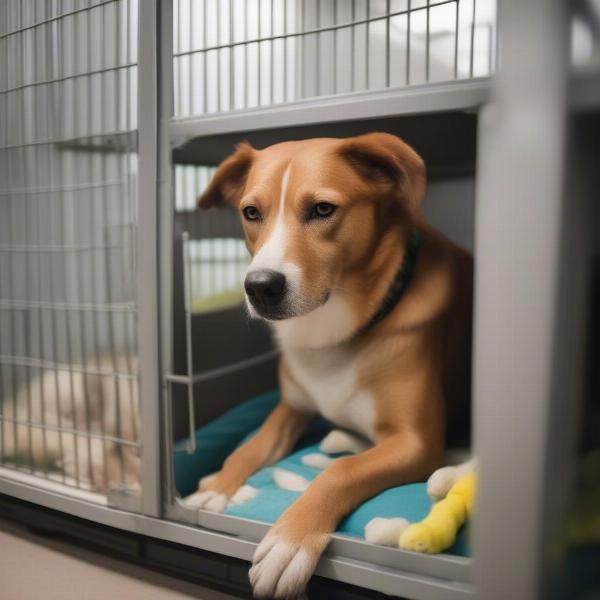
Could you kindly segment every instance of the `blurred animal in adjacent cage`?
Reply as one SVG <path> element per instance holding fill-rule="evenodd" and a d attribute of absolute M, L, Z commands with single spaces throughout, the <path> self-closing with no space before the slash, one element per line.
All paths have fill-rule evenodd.
<path fill-rule="evenodd" d="M 46 370 L 40 375 L 23 382 L 12 397 L 3 397 L 0 421 L 0 448 L 4 461 L 51 473 L 63 473 L 66 483 L 102 491 L 118 488 L 136 489 L 140 484 L 140 461 L 138 444 L 140 427 L 138 400 L 137 360 L 127 354 L 115 357 L 102 356 L 97 359 L 89 359 L 82 365 L 75 365 Z"/>

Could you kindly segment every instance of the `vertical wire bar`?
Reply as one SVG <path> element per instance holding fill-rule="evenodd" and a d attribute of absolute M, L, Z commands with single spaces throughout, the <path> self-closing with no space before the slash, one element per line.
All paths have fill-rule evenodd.
<path fill-rule="evenodd" d="M 257 86 L 258 84 L 257 93 L 257 106 L 262 106 L 262 74 L 261 63 L 262 45 L 260 40 L 262 27 L 261 26 L 262 19 L 261 18 L 261 0 L 257 0 L 257 39 L 259 40 L 257 44 Z"/>
<path fill-rule="evenodd" d="M 24 166 L 27 165 L 28 149 L 22 145 L 22 159 L 19 163 L 19 171 L 23 172 L 21 187 L 24 191 L 24 238 L 29 243 L 29 202 L 30 198 L 26 190 L 27 188 L 25 177 Z M 27 418 L 28 422 L 32 423 L 31 376 L 31 368 L 29 364 L 25 369 L 26 376 Z M 27 317 L 24 321 L 25 335 L 25 350 L 27 357 L 31 358 L 31 346 L 30 341 L 32 325 L 32 310 L 27 310 Z M 26 89 L 22 89 L 20 93 L 22 97 L 19 126 L 22 144 L 26 143 L 25 115 L 26 105 Z M 25 60 L 25 46 L 26 34 L 20 33 L 20 54 L 19 67 L 21 84 L 25 82 L 24 64 Z M 27 253 L 25 260 L 24 292 L 27 299 L 30 294 L 29 280 L 32 270 L 30 257 L 31 253 Z M 33 474 L 34 468 L 34 462 L 32 446 L 32 426 L 27 426 L 28 437 L 29 469 Z M 20 4 L 19 19 L 20 27 L 24 27 L 23 8 L 23 3 Z"/>
<path fill-rule="evenodd" d="M 19 429 L 17 425 L 18 411 L 18 396 L 20 391 L 19 387 L 18 374 L 16 363 L 11 364 L 11 377 L 13 420 L 12 426 L 13 432 L 13 454 L 17 454 L 19 446 Z M 10 178 L 10 182 L 14 188 L 16 165 L 14 160 L 17 149 L 13 150 L 5 150 L 6 175 Z M 16 346 L 17 334 L 15 309 L 9 310 L 10 332 L 10 355 L 17 356 Z M 15 226 L 13 206 L 14 194 L 7 197 L 7 219 L 10 224 L 9 235 L 9 242 L 14 244 L 14 237 L 16 230 Z M 15 255 L 11 252 L 8 262 L 8 279 L 10 283 L 9 299 L 13 299 L 14 290 L 16 289 L 15 278 Z M 18 63 L 18 54 L 16 40 L 13 46 L 16 55 L 11 64 Z M 9 53 L 7 46 L 6 60 L 7 74 L 9 65 Z M 19 118 L 15 113 L 15 119 Z"/>
<path fill-rule="evenodd" d="M 490 24 L 488 24 L 488 71 L 487 75 L 491 75 L 493 71 L 493 48 L 494 44 L 493 37 L 493 26 Z"/>
<path fill-rule="evenodd" d="M 249 58 L 248 54 L 249 46 L 247 42 L 248 38 L 248 3 L 246 2 L 243 4 L 244 8 L 244 21 L 243 38 L 245 42 L 243 46 L 244 52 L 244 78 L 243 95 L 243 99 L 242 108 L 248 108 L 248 92 L 249 70 Z"/>
<path fill-rule="evenodd" d="M 218 49 L 213 52 L 216 52 L 216 75 L 217 79 L 216 83 L 217 101 L 217 113 L 222 112 L 221 101 L 221 49 Z M 216 28 L 217 36 L 216 45 L 220 47 L 221 41 L 221 19 L 220 0 L 216 0 Z"/>
<path fill-rule="evenodd" d="M 430 0 L 426 0 L 426 38 L 425 61 L 425 78 L 426 82 L 429 82 L 430 62 Z"/>
<path fill-rule="evenodd" d="M 132 292 L 134 277 L 133 252 L 133 212 L 132 199 L 133 195 L 131 177 L 131 148 L 126 144 L 124 155 L 119 162 L 119 177 L 123 183 L 125 201 L 121 215 L 123 287 L 123 292 L 128 301 L 134 300 Z M 124 328 L 127 333 L 125 352 L 126 369 L 129 374 L 134 374 L 134 361 L 132 345 L 135 335 L 133 328 L 135 321 L 135 313 L 126 313 L 124 317 L 126 323 Z M 129 415 L 131 422 L 131 434 L 133 441 L 140 442 L 136 416 L 139 411 L 139 399 L 136 395 L 137 387 L 131 377 L 128 381 L 129 397 Z M 130 0 L 124 0 L 123 4 L 125 8 L 123 12 L 124 19 L 123 28 L 125 39 L 125 45 L 123 55 L 123 64 L 131 64 L 130 55 Z M 122 127 L 128 137 L 130 129 L 130 106 L 129 71 L 131 67 L 126 67 L 125 72 L 125 89 L 124 98 L 120 98 L 120 104 L 125 106 L 125 121 Z"/>
<path fill-rule="evenodd" d="M 120 367 L 117 355 L 115 328 L 115 313 L 109 311 L 107 315 L 110 354 L 112 363 L 115 406 L 115 431 L 109 433 L 122 440 L 123 434 L 121 416 L 121 386 L 115 374 Z M 114 301 L 110 268 L 111 263 L 110 256 L 110 237 L 108 228 L 110 220 L 109 201 L 107 194 L 108 188 L 104 187 L 103 210 L 104 236 L 104 268 L 107 302 L 110 303 Z M 114 130 L 117 135 L 119 130 L 118 123 L 120 90 L 118 65 L 120 49 L 120 2 L 112 5 L 115 16 L 114 30 L 116 34 L 115 46 L 114 80 Z M 120 467 L 121 485 L 125 485 L 125 468 L 123 450 L 123 445 L 119 443 L 114 445 Z M 106 154 L 102 153 L 101 162 L 101 176 L 102 182 L 107 182 Z M 108 29 L 104 20 L 100 39 L 104 47 L 108 46 L 107 33 Z M 103 133 L 107 128 L 103 103 L 100 129 Z M 109 68 L 108 61 L 105 55 L 102 68 Z M 108 71 L 100 77 L 108 77 L 110 72 Z M 119 157 L 117 153 L 115 159 L 118 165 Z M 117 179 L 120 173 L 117 168 Z M 122 204 L 122 199 L 118 198 Z"/>
<path fill-rule="evenodd" d="M 203 93 L 203 109 L 204 114 L 208 114 L 208 65 L 207 46 L 208 48 L 207 35 L 208 29 L 207 20 L 208 13 L 207 4 L 208 0 L 203 0 L 203 39 L 204 49 L 202 53 L 203 59 L 203 76 L 204 80 Z"/>
<path fill-rule="evenodd" d="M 69 389 L 71 417 L 73 421 L 73 429 L 78 430 L 74 388 L 73 363 L 74 359 L 72 345 L 71 312 L 64 310 L 67 360 L 69 372 Z M 56 22 L 56 51 L 58 58 L 56 70 L 58 79 L 63 76 L 65 69 L 62 63 L 63 51 L 62 43 L 64 36 L 65 20 L 62 19 Z M 59 240 L 66 245 L 65 214 L 65 196 L 61 190 L 57 194 L 59 201 Z M 73 448 L 74 466 L 76 486 L 81 488 L 81 479 L 79 471 L 80 464 L 79 457 L 79 447 L 77 436 L 73 433 Z M 51 114 L 56 113 L 56 118 L 58 133 L 55 137 L 59 140 L 64 134 L 63 112 L 52 95 L 53 103 L 51 109 Z M 52 174 L 58 170 L 58 189 L 63 190 L 63 169 L 64 157 L 59 153 L 59 163 L 57 169 L 51 169 Z M 62 280 L 62 288 L 66 296 L 68 292 L 67 271 L 67 261 L 65 256 L 65 260 L 61 266 Z M 65 94 L 61 92 L 61 86 L 65 86 L 65 82 L 57 82 L 57 91 L 56 98 L 63 98 Z M 60 0 L 58 8 L 60 14 L 63 14 L 63 0 Z M 58 395 L 58 372 L 57 372 L 56 386 Z M 60 456 L 64 460 L 65 454 Z"/>
<path fill-rule="evenodd" d="M 472 4 L 473 8 L 472 13 L 471 34 L 470 47 L 470 69 L 469 67 L 470 78 L 473 78 L 474 68 L 474 53 L 475 31 L 476 9 L 476 0 L 473 0 Z"/>
<path fill-rule="evenodd" d="M 104 210 L 103 188 L 99 187 L 93 189 L 90 195 L 91 200 L 90 241 L 94 239 L 95 233 L 94 224 L 99 222 L 103 228 L 107 222 L 101 217 Z M 88 88 L 87 109 L 87 116 L 94 114 L 92 105 L 93 77 L 88 73 L 93 70 L 91 66 L 92 46 L 91 24 L 92 20 L 92 11 L 88 9 L 86 13 L 87 33 L 87 49 L 86 60 Z M 92 343 L 95 366 L 97 371 L 101 370 L 100 347 L 100 313 L 97 309 L 92 314 Z M 92 251 L 93 263 L 90 289 L 93 303 L 98 302 L 100 293 L 98 282 L 95 275 L 103 272 L 101 261 L 102 250 Z M 99 419 L 103 460 L 103 470 L 106 483 L 108 483 L 108 456 L 106 442 L 106 426 L 104 404 L 104 398 L 100 403 L 101 407 Z M 89 167 L 90 181 L 94 181 L 97 167 L 90 156 Z M 101 30 L 103 35 L 104 25 L 105 5 L 96 10 L 100 12 L 99 20 L 102 25 Z M 102 379 L 100 375 L 94 378 L 101 395 L 102 391 Z M 99 87 L 100 96 L 103 97 L 103 73 L 101 73 Z M 102 132 L 104 110 L 100 107 L 100 132 Z M 103 162 L 104 158 L 100 157 L 100 175 L 102 179 Z M 101 69 L 104 65 L 104 51 L 101 50 Z M 91 123 L 88 136 L 94 133 Z M 96 220 L 95 215 L 100 211 L 100 221 Z M 101 203 L 101 209 L 98 211 L 97 204 Z"/>
<path fill-rule="evenodd" d="M 367 0 L 366 5 L 366 17 L 367 21 L 365 25 L 365 89 L 369 89 L 369 78 L 370 46 L 370 24 L 369 20 L 371 15 L 370 0 Z"/>
<path fill-rule="evenodd" d="M 183 89 L 182 80 L 183 69 L 182 62 L 183 58 L 180 56 L 176 56 L 177 65 L 178 85 L 177 96 L 178 104 L 176 110 L 177 116 L 180 117 L 183 115 L 183 106 L 182 93 Z M 177 4 L 177 51 L 179 54 L 182 50 L 181 18 L 182 4 L 182 0 L 174 0 Z M 205 0 L 206 3 L 209 0 Z"/>
<path fill-rule="evenodd" d="M 189 233 L 185 231 L 181 234 L 184 266 L 184 303 L 186 330 L 186 359 L 188 380 L 187 385 L 189 430 L 189 438 L 188 453 L 192 454 L 196 451 L 195 420 L 194 391 L 192 381 L 193 373 L 193 364 L 192 323 L 192 301 L 191 278 L 192 273 L 191 262 L 191 251 L 189 237 Z"/>
<path fill-rule="evenodd" d="M 188 33 L 189 49 L 190 53 L 187 57 L 188 63 L 188 74 L 189 110 L 188 115 L 190 116 L 194 114 L 193 107 L 193 85 L 192 87 L 193 75 L 192 63 L 194 56 L 192 49 L 193 41 L 192 32 L 194 28 L 194 21 L 193 17 L 194 15 L 193 8 L 194 2 L 193 0 L 189 0 L 189 10 Z"/>
<path fill-rule="evenodd" d="M 287 74 L 288 52 L 288 32 L 287 25 L 288 15 L 287 10 L 288 0 L 283 0 L 283 71 L 283 101 L 288 102 L 289 95 L 288 92 L 288 79 Z"/>
<path fill-rule="evenodd" d="M 455 4 L 456 9 L 455 18 L 455 23 L 454 58 L 454 80 L 458 79 L 458 53 L 459 31 L 459 14 L 460 2 L 461 1 L 457 0 Z"/>
<path fill-rule="evenodd" d="M 62 461 L 64 454 L 64 447 L 62 417 L 61 400 L 62 394 L 67 392 L 60 389 L 58 370 L 56 366 L 59 361 L 59 355 L 57 341 L 59 329 L 57 325 L 57 309 L 50 309 L 50 323 L 53 370 L 57 417 L 59 450 L 59 456 Z M 52 80 L 55 76 L 52 57 L 54 40 L 58 37 L 51 34 L 58 25 L 54 22 L 44 26 L 45 35 L 46 71 L 46 78 Z M 55 124 L 55 110 L 53 101 L 55 84 L 48 84 L 45 108 L 48 122 L 48 137 L 52 139 L 58 139 Z M 56 255 L 48 257 L 50 278 L 50 295 L 53 302 L 59 302 L 56 284 Z M 48 179 L 51 191 L 56 189 L 56 180 L 54 155 L 51 145 L 46 146 L 47 153 Z M 50 191 L 47 196 L 51 205 L 55 204 L 57 199 L 60 204 L 60 192 Z M 49 217 L 49 228 L 51 241 L 56 239 L 56 233 L 53 219 Z M 62 473 L 62 482 L 66 483 L 66 475 L 63 468 Z M 63 240 L 59 238 L 56 243 L 65 245 Z M 61 266 L 59 262 L 59 270 Z"/>
<path fill-rule="evenodd" d="M 299 90 L 298 99 L 302 99 L 304 96 L 304 78 L 306 70 L 305 66 L 306 64 L 305 32 L 306 14 L 306 0 L 300 0 L 301 4 L 300 15 L 300 30 L 301 34 L 300 41 L 301 45 L 300 56 L 300 72 L 297 78 L 299 82 Z"/>
<path fill-rule="evenodd" d="M 119 177 L 122 181 L 125 200 L 123 204 L 121 230 L 123 282 L 123 292 L 128 301 L 132 299 L 132 284 L 134 277 L 132 228 L 133 218 L 131 201 L 133 184 L 131 175 L 132 169 L 131 149 L 127 142 L 122 159 L 119 163 Z M 132 342 L 135 338 L 135 332 L 133 328 L 135 321 L 135 313 L 126 313 L 124 317 L 124 328 L 126 339 L 125 359 L 128 373 L 134 374 L 134 362 Z M 124 108 L 124 118 L 123 129 L 129 140 L 130 132 L 130 72 L 131 66 L 123 69 L 124 75 L 124 98 L 120 101 Z M 128 379 L 129 397 L 130 408 L 129 413 L 132 436 L 134 441 L 139 442 L 136 417 L 138 409 L 138 399 L 135 394 L 136 389 L 133 379 Z M 124 64 L 131 64 L 130 53 L 130 0 L 123 0 L 124 23 L 123 24 L 124 38 L 123 58 Z"/>
<path fill-rule="evenodd" d="M 355 41 L 356 35 L 355 31 L 356 27 L 354 24 L 351 27 L 351 45 L 350 68 L 350 87 L 352 92 L 356 91 L 355 90 Z M 352 0 L 351 5 L 351 20 L 353 24 L 356 19 L 356 0 Z"/>
<path fill-rule="evenodd" d="M 85 319 L 82 311 L 78 311 L 79 320 L 81 361 L 84 366 L 82 376 L 85 411 L 85 428 L 87 433 L 91 431 L 90 384 L 85 365 L 84 356 L 87 351 L 87 336 Z M 79 224 L 83 222 L 81 209 L 77 191 L 73 189 L 71 196 L 73 208 L 72 229 L 72 238 L 75 245 L 80 236 Z M 81 287 L 85 279 L 84 275 L 85 269 L 81 259 L 77 254 L 73 254 L 73 260 L 76 273 L 76 280 L 75 285 L 77 302 L 82 303 L 82 296 Z M 72 134 L 74 138 L 78 138 L 80 104 L 79 99 L 79 80 L 73 78 L 73 114 L 74 126 Z M 72 21 L 71 55 L 73 63 L 73 73 L 76 72 L 77 45 L 76 40 L 77 34 L 76 21 L 77 17 L 73 14 Z M 88 480 L 91 481 L 92 473 L 92 458 L 91 437 L 87 435 L 83 437 L 82 442 L 87 445 L 87 454 Z M 74 180 L 75 172 L 76 158 L 72 155 L 70 176 Z"/>
<path fill-rule="evenodd" d="M 391 73 L 390 70 L 390 53 L 391 49 L 390 30 L 391 23 L 390 22 L 391 5 L 390 0 L 386 0 L 386 51 L 385 49 L 386 57 L 385 67 L 386 71 L 385 79 L 386 83 L 384 87 L 389 88 L 390 86 Z"/>
<path fill-rule="evenodd" d="M 274 72 L 275 50 L 275 40 L 271 39 L 269 44 L 270 52 L 270 70 L 269 83 L 270 87 L 269 98 L 269 104 L 273 105 L 274 101 Z M 269 0 L 270 10 L 270 28 L 269 35 L 272 37 L 274 34 L 274 0 Z"/>
<path fill-rule="evenodd" d="M 0 408 L 0 464 L 5 464 L 5 415 L 6 407 L 8 404 L 7 398 L 9 397 L 7 390 L 8 386 L 5 382 L 4 373 L 6 369 L 6 365 L 0 365 L 0 387 L 1 391 Z M 5 74 L 0 77 L 3 89 L 8 87 L 8 82 L 3 81 L 8 78 L 8 46 L 6 40 L 1 40 L 0 45 L 4 50 L 0 55 L 6 57 L 6 64 L 0 59 L 0 74 Z M 3 22 L 2 33 L 7 33 L 9 28 L 8 19 L 8 2 L 3 2 Z M 5 180 L 4 184 L 7 195 L 7 200 L 10 201 L 9 191 L 10 187 L 8 180 Z M 0 281 L 3 281 L 4 265 L 4 261 L 0 261 Z M 5 159 L 7 151 L 4 147 L 0 147 L 0 158 Z M 0 97 L 7 100 L 8 95 L 0 93 Z M 6 169 L 4 177 L 8 178 L 8 172 Z M 7 258 L 10 262 L 10 253 Z"/>
<path fill-rule="evenodd" d="M 234 49 L 233 45 L 234 39 L 234 12 L 233 0 L 229 0 L 229 77 L 229 111 L 233 110 L 235 106 L 234 89 Z M 191 76 L 190 81 L 191 83 Z"/>
<path fill-rule="evenodd" d="M 45 369 L 41 368 L 39 372 L 39 397 L 35 398 L 39 404 L 40 420 L 43 426 L 41 430 L 43 458 L 41 467 L 48 479 L 48 445 L 46 424 L 45 387 Z M 30 197 L 31 205 L 35 204 L 35 215 L 32 215 L 32 226 L 37 244 L 40 244 L 41 232 L 41 193 Z M 32 100 L 31 129 L 35 140 L 36 129 L 41 129 L 42 118 L 38 118 L 36 97 L 42 90 L 43 86 L 31 88 Z M 42 186 L 42 174 L 40 168 L 42 161 L 40 156 L 43 146 L 35 146 L 31 150 L 35 158 L 35 166 L 33 170 L 38 188 Z M 40 304 L 37 312 L 38 322 L 38 339 L 40 359 L 43 359 L 44 347 L 43 332 L 44 312 Z M 42 262 L 41 251 L 31 253 L 33 263 L 33 257 L 37 255 L 37 280 L 39 301 L 43 300 L 42 295 L 43 282 L 42 271 Z M 36 38 L 45 30 L 45 26 L 32 31 L 32 54 L 38 63 Z M 37 11 L 34 7 L 33 18 L 37 22 Z M 57 408 L 60 413 L 60 398 L 57 398 Z M 32 281 L 33 279 L 33 264 L 32 265 Z M 30 314 L 33 316 L 33 309 Z M 32 214 L 34 209 L 32 205 Z"/>
<path fill-rule="evenodd" d="M 13 417 L 16 417 L 17 387 L 17 376 L 16 367 L 14 364 L 7 367 L 10 372 L 10 392 L 12 399 Z M 5 149 L 5 162 L 7 182 L 7 190 L 11 188 L 10 183 L 14 180 L 10 167 L 12 162 L 11 158 L 13 151 Z M 9 334 L 11 355 L 15 355 L 15 320 L 9 311 Z M 6 73 L 7 87 L 10 73 L 9 67 L 14 65 L 14 55 L 10 56 L 10 45 L 7 38 L 5 42 Z M 13 195 L 7 196 L 7 220 L 11 225 L 8 240 L 12 242 L 12 237 L 14 230 L 14 226 L 12 226 L 12 209 Z M 7 267 L 8 284 L 12 287 L 14 266 L 12 253 L 8 256 Z M 17 431 L 17 426 L 14 419 L 12 425 L 14 454 L 18 446 Z M 12 15 L 7 2 L 5 11 L 6 15 L 6 30 L 9 31 L 9 25 L 12 21 Z M 6 428 L 12 427 L 10 423 L 4 423 Z M 8 93 L 5 98 L 8 104 Z M 7 146 L 9 140 L 7 131 Z"/>
<path fill-rule="evenodd" d="M 336 27 L 333 32 L 333 93 L 336 94 L 338 85 L 337 84 L 337 51 L 338 31 Z M 333 10 L 334 14 L 333 17 L 334 25 L 338 25 L 338 19 L 337 0 L 333 0 Z"/>
<path fill-rule="evenodd" d="M 320 89 L 321 71 L 320 67 L 321 51 L 321 34 L 319 31 L 316 35 L 316 55 L 315 59 L 316 87 L 316 96 L 320 96 Z M 317 29 L 319 29 L 321 25 L 321 0 L 316 0 L 316 17 Z"/>
<path fill-rule="evenodd" d="M 411 6 L 411 0 L 407 0 L 407 34 L 406 57 L 406 85 L 410 85 L 410 57 L 411 43 L 410 39 L 411 35 L 411 13 L 412 15 Z"/>

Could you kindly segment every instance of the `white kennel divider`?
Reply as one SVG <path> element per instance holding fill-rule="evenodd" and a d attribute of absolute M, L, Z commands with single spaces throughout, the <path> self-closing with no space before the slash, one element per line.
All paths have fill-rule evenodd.
<path fill-rule="evenodd" d="M 545 529 L 560 513 L 560 493 L 547 476 L 551 458 L 563 455 L 557 471 L 561 483 L 570 479 L 571 435 L 559 440 L 553 435 L 559 415 L 570 421 L 576 417 L 577 402 L 558 407 L 558 391 L 577 390 L 577 352 L 565 353 L 564 339 L 577 349 L 583 323 L 566 310 L 564 292 L 569 273 L 556 267 L 565 247 L 580 257 L 586 244 L 568 245 L 579 232 L 590 200 L 582 195 L 572 207 L 563 189 L 564 177 L 559 167 L 567 142 L 559 134 L 536 140 L 527 136 L 526 120 L 511 120 L 505 130 L 503 118 L 525 102 L 531 117 L 537 107 L 546 107 L 541 117 L 554 132 L 555 120 L 565 119 L 569 105 L 579 111 L 598 111 L 600 104 L 599 69 L 591 64 L 569 81 L 564 39 L 564 6 L 557 0 L 524 4 L 515 0 L 503 3 L 498 18 L 502 70 L 497 79 L 469 79 L 386 89 L 357 91 L 313 98 L 292 98 L 290 81 L 286 103 L 173 119 L 173 22 L 171 0 L 145 0 L 139 3 L 139 128 L 137 280 L 143 473 L 142 501 L 136 513 L 124 499 L 122 507 L 102 506 L 59 485 L 50 489 L 35 475 L 20 479 L 3 470 L 0 474 L 0 493 L 102 524 L 248 561 L 267 527 L 263 524 L 204 512 L 193 513 L 182 507 L 174 496 L 171 468 L 171 409 L 168 379 L 172 374 L 172 271 L 173 202 L 171 150 L 191 140 L 277 128 L 450 111 L 487 111 L 479 132 L 476 247 L 477 257 L 475 403 L 475 450 L 484 465 L 475 524 L 473 559 L 412 554 L 336 536 L 316 571 L 322 576 L 393 595 L 424 600 L 476 597 L 497 599 L 542 597 L 541 584 L 549 566 L 542 541 L 555 532 Z M 534 327 L 547 351 L 540 356 L 520 350 L 518 365 L 510 356 Z M 527 215 L 542 226 L 515 238 L 513 215 L 532 199 Z M 518 158 L 526 163 L 534 152 L 540 152 L 535 178 L 508 176 L 501 167 L 519 169 Z M 511 294 L 540 301 L 538 312 L 532 303 L 516 305 Z M 512 263 L 505 257 L 517 247 L 524 262 Z M 585 281 L 581 280 L 572 300 L 580 299 Z M 514 398 L 508 403 L 502 387 L 509 385 Z M 532 265 L 533 256 L 547 250 L 539 264 Z M 528 85 L 530 72 L 536 72 L 535 86 Z M 512 451 L 503 441 L 510 432 Z M 543 157 L 557 169 L 544 168 Z M 537 278 L 526 277 L 534 266 Z M 556 390 L 550 390 L 549 381 L 557 381 Z M 519 420 L 514 422 L 516 400 Z M 570 218 L 558 219 L 563 210 Z"/>

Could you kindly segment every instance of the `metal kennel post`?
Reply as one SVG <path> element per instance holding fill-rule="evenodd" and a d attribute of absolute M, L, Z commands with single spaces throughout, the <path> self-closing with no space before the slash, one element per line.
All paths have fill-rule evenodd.
<path fill-rule="evenodd" d="M 141 429 L 133 441 L 85 426 L 69 427 L 25 420 L 25 427 L 132 448 L 141 456 L 141 486 L 116 486 L 101 494 L 81 478 L 70 480 L 58 469 L 17 463 L 0 453 L 0 493 L 88 521 L 236 559 L 250 560 L 267 524 L 185 508 L 174 488 L 173 455 L 194 449 L 196 428 L 222 409 L 207 405 L 207 386 L 220 385 L 237 402 L 247 391 L 223 385 L 224 377 L 254 385 L 249 371 L 270 377 L 274 351 L 261 331 L 250 331 L 244 348 L 224 348 L 207 337 L 221 327 L 240 337 L 240 310 L 230 306 L 214 308 L 202 294 L 199 302 L 187 272 L 193 270 L 201 293 L 219 264 L 230 264 L 232 287 L 240 277 L 235 215 L 193 212 L 195 189 L 236 143 L 246 138 L 256 145 L 320 135 L 346 136 L 379 128 L 403 135 L 423 153 L 431 171 L 430 218 L 476 251 L 474 383 L 474 450 L 483 465 L 473 534 L 473 558 L 413 554 L 336 535 L 317 568 L 317 575 L 391 595 L 427 600 L 545 597 L 554 565 L 551 550 L 561 538 L 560 520 L 571 489 L 581 389 L 588 275 L 584 265 L 592 243 L 592 182 L 597 169 L 585 141 L 588 122 L 600 110 L 600 74 L 597 32 L 590 12 L 581 11 L 587 57 L 576 70 L 569 62 L 568 8 L 559 1 L 503 2 L 497 15 L 484 0 L 61 0 L 45 3 L 4 0 L 0 5 L 0 387 L 3 403 L 22 384 L 26 407 L 50 405 L 29 390 L 40 374 L 49 373 L 54 386 L 64 372 L 69 383 L 81 375 L 135 383 Z M 126 368 L 109 368 L 121 351 L 137 360 Z M 19 419 L 2 406 L 1 435 Z M 448 208 L 440 199 L 465 193 L 471 199 Z M 210 293 L 230 292 L 229 279 Z M 108 369 L 94 362 L 108 354 Z"/>

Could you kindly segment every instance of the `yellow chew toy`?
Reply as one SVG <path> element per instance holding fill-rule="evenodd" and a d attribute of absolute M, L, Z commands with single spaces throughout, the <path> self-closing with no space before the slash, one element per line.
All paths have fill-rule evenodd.
<path fill-rule="evenodd" d="M 445 498 L 434 504 L 429 514 L 420 522 L 412 524 L 401 533 L 399 540 L 399 548 L 418 552 L 435 554 L 451 547 L 455 541 L 457 533 L 460 528 L 471 515 L 474 502 L 476 482 L 475 474 L 471 472 L 461 477 L 449 490 Z"/>

